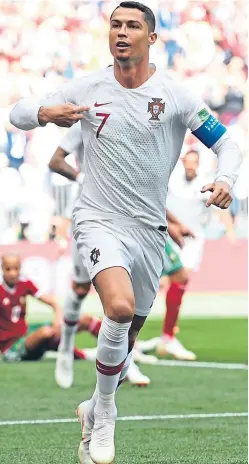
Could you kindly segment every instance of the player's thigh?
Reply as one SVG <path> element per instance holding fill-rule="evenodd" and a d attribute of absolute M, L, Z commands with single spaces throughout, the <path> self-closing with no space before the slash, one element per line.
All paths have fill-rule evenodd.
<path fill-rule="evenodd" d="M 136 233 L 138 241 L 140 241 L 140 252 L 134 260 L 132 271 L 132 280 L 135 299 L 135 314 L 141 317 L 147 317 L 151 310 L 155 298 L 158 292 L 163 265 L 163 252 L 165 243 L 165 239 L 164 235 L 150 229 L 146 230 L 143 229 L 140 233 Z"/>
<path fill-rule="evenodd" d="M 73 267 L 72 280 L 77 284 L 85 284 L 87 285 L 90 281 L 91 280 L 87 269 L 86 266 L 84 266 L 82 257 L 80 255 L 79 251 L 78 251 L 76 242 L 74 238 L 72 240 L 72 255 Z"/>
<path fill-rule="evenodd" d="M 77 241 L 77 247 L 89 274 L 92 282 L 93 282 L 100 297 L 106 315 L 116 321 L 117 311 L 122 319 L 123 312 L 130 317 L 131 311 L 134 311 L 134 298 L 130 275 L 131 273 L 131 265 L 133 258 L 132 242 L 129 236 L 123 233 L 122 229 L 115 226 L 108 221 L 87 221 L 79 224 L 75 229 L 74 234 Z"/>
<path fill-rule="evenodd" d="M 185 268 L 190 270 L 197 271 L 199 270 L 203 254 L 204 244 L 204 237 L 200 236 L 201 237 L 197 237 L 194 239 L 185 239 L 185 244 L 181 252 L 181 259 L 183 264 Z"/>
<path fill-rule="evenodd" d="M 183 269 L 183 265 L 182 263 L 179 255 L 170 242 L 170 240 L 167 240 L 164 251 L 165 251 L 164 256 L 164 264 L 163 269 L 162 276 L 170 276 Z"/>
<path fill-rule="evenodd" d="M 128 322 L 132 320 L 134 313 L 135 304 L 133 288 L 130 276 L 127 271 L 127 270 L 122 267 L 112 267 L 99 272 L 94 279 L 94 284 L 102 303 L 106 315 L 111 319 L 117 322 Z"/>

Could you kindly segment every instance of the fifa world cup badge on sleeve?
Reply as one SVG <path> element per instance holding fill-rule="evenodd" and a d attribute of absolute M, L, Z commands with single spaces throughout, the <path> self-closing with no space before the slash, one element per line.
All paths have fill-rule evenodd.
<path fill-rule="evenodd" d="M 203 109 L 199 112 L 198 113 L 199 119 L 200 117 L 201 122 L 205 122 L 209 117 L 210 115 L 207 109 L 205 108 Z"/>
<path fill-rule="evenodd" d="M 207 148 L 211 148 L 222 136 L 226 131 L 225 126 L 205 109 L 203 109 L 197 114 L 202 124 L 199 128 L 192 132 Z"/>

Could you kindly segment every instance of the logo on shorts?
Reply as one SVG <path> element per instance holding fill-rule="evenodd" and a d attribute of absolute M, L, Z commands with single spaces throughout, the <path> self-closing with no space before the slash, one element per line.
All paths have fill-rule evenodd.
<path fill-rule="evenodd" d="M 96 264 L 100 261 L 98 259 L 100 255 L 100 253 L 99 249 L 94 248 L 91 252 L 90 257 L 91 263 L 92 261 L 94 266 Z"/>
<path fill-rule="evenodd" d="M 151 118 L 148 120 L 156 121 L 160 121 L 159 116 L 162 112 L 163 114 L 165 110 L 165 103 L 163 103 L 161 102 L 162 98 L 152 98 L 153 102 L 149 102 L 148 105 L 148 110 L 147 112 L 151 113 Z"/>

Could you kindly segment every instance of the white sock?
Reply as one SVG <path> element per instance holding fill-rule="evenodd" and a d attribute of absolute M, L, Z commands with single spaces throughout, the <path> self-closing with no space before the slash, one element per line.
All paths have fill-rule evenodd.
<path fill-rule="evenodd" d="M 131 323 L 118 323 L 109 319 L 108 317 L 104 316 L 98 338 L 97 358 L 96 362 L 97 374 L 97 379 L 99 394 L 97 403 L 108 403 L 110 398 L 114 402 L 114 395 L 119 381 L 120 375 L 126 360 L 128 351 L 128 333 Z"/>
<path fill-rule="evenodd" d="M 78 322 L 80 317 L 80 310 L 82 301 L 72 289 L 70 289 L 66 297 L 64 307 L 64 320 L 62 326 L 61 333 L 61 337 L 60 344 L 58 349 L 60 352 L 73 353 L 75 334 L 77 330 L 78 326 Z"/>

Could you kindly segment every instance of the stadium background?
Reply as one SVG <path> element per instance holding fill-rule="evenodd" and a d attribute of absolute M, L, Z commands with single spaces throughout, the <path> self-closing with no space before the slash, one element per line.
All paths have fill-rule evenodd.
<path fill-rule="evenodd" d="M 0 60 L 1 105 L 0 120 L 0 253 L 6 249 L 17 250 L 25 257 L 23 269 L 25 274 L 33 278 L 43 291 L 54 290 L 62 298 L 70 281 L 71 264 L 68 252 L 60 256 L 55 241 L 49 240 L 53 225 L 57 225 L 74 194 L 75 185 L 58 175 L 50 172 L 47 165 L 62 136 L 66 130 L 52 125 L 24 133 L 14 128 L 8 121 L 9 112 L 14 102 L 21 97 L 52 91 L 70 79 L 106 66 L 112 62 L 107 46 L 108 18 L 118 1 L 54 0 L 21 0 L 17 2 L 3 0 L 0 4 L 0 29 L 1 33 Z M 214 210 L 206 234 L 208 239 L 201 271 L 193 276 L 190 286 L 190 296 L 186 297 L 182 314 L 246 314 L 247 263 L 246 259 L 247 239 L 247 167 L 248 163 L 247 102 L 247 12 L 245 0 L 167 1 L 154 0 L 146 3 L 152 7 L 157 16 L 159 39 L 151 51 L 151 61 L 161 67 L 167 68 L 170 75 L 185 82 L 190 88 L 199 93 L 230 130 L 239 144 L 243 153 L 243 165 L 240 177 L 234 190 L 234 199 L 231 210 L 234 221 L 234 233 L 224 238 L 225 231 Z M 199 149 L 202 172 L 214 171 L 215 161 L 209 152 L 189 134 L 185 140 L 183 153 L 193 147 Z M 88 304 L 87 309 L 100 310 L 94 297 Z M 153 315 L 163 310 L 163 302 L 160 298 Z M 209 296 L 204 305 L 202 293 Z M 75 164 L 74 156 L 70 155 L 70 163 Z M 219 305 L 216 297 L 219 292 Z M 39 243 L 39 247 L 32 245 Z"/>

